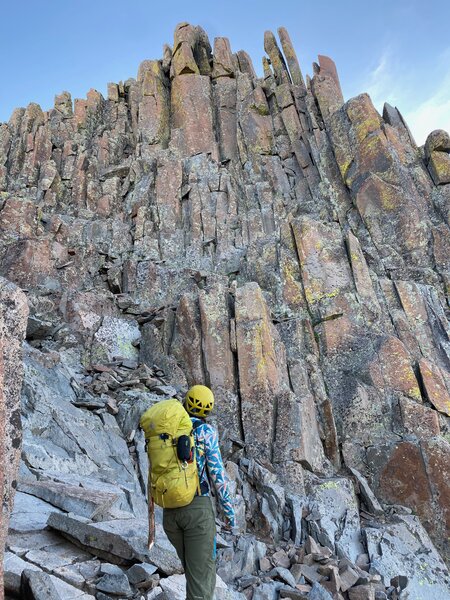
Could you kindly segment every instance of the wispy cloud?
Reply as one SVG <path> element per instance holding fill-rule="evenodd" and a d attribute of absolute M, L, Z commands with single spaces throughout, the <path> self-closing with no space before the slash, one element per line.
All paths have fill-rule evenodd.
<path fill-rule="evenodd" d="M 450 132 L 450 47 L 436 60 L 433 71 L 440 82 L 437 88 L 427 95 L 423 81 L 419 80 L 413 67 L 407 68 L 397 60 L 395 51 L 393 46 L 386 46 L 377 63 L 366 75 L 362 84 L 363 90 L 369 93 L 376 108 L 381 112 L 385 102 L 397 107 L 402 113 L 416 141 L 420 145 L 424 143 L 429 133 L 435 129 L 444 129 Z"/>
<path fill-rule="evenodd" d="M 374 68 L 366 74 L 365 80 L 363 84 L 363 89 L 370 95 L 373 102 L 376 107 L 382 107 L 386 101 L 390 104 L 397 103 L 402 99 L 403 89 L 399 84 L 398 78 L 396 76 L 395 56 L 391 47 L 386 47 Z"/>
<path fill-rule="evenodd" d="M 420 145 L 424 143 L 429 133 L 436 129 L 443 129 L 450 132 L 450 68 L 434 94 L 428 97 L 427 99 L 410 110 L 405 113 L 405 119 L 409 126 L 417 143 Z"/>

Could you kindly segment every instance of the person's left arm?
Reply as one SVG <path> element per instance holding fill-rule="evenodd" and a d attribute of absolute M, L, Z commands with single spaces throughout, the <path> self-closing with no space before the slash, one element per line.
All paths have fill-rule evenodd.
<path fill-rule="evenodd" d="M 205 437 L 206 463 L 210 478 L 214 485 L 216 490 L 222 507 L 229 524 L 232 528 L 235 524 L 235 515 L 232 498 L 231 498 L 229 481 L 224 467 L 219 445 L 218 437 L 218 433 L 213 427 L 208 425 Z"/>

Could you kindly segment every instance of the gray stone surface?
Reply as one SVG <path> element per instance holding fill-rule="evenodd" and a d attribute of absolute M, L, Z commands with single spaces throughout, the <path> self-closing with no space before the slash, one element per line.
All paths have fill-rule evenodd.
<path fill-rule="evenodd" d="M 60 544 L 62 540 L 60 535 L 50 530 L 41 530 L 29 532 L 17 532 L 10 530 L 7 540 L 7 548 L 14 548 L 15 554 L 24 553 L 31 550 L 38 550 L 51 547 L 49 546 Z"/>
<path fill-rule="evenodd" d="M 147 593 L 146 597 L 145 595 L 145 600 L 168 600 L 168 596 L 165 593 L 160 586 L 159 586 Z"/>
<path fill-rule="evenodd" d="M 18 484 L 18 490 L 42 499 L 54 506 L 62 509 L 66 512 L 72 512 L 78 515 L 90 518 L 99 513 L 104 514 L 114 504 L 119 496 L 116 494 L 98 491 L 58 482 L 48 481 L 41 480 L 37 482 L 29 482 L 21 480 Z"/>
<path fill-rule="evenodd" d="M 252 600 L 277 600 L 279 595 L 279 590 L 283 585 L 282 583 L 274 582 L 264 583 L 255 588 Z"/>
<path fill-rule="evenodd" d="M 372 491 L 368 483 L 366 478 L 361 475 L 356 469 L 350 467 L 350 471 L 357 481 L 359 486 L 361 495 L 368 509 L 372 514 L 376 515 L 380 515 L 385 514 L 382 507 Z"/>
<path fill-rule="evenodd" d="M 148 581 L 151 576 L 157 571 L 157 567 L 155 565 L 143 563 L 144 564 L 136 564 L 131 567 L 126 573 L 130 583 L 135 584 L 143 582 Z"/>
<path fill-rule="evenodd" d="M 310 526 L 310 534 L 318 540 L 321 544 L 325 545 L 347 557 L 352 561 L 356 561 L 357 556 L 364 551 L 361 541 L 360 524 L 358 503 L 351 482 L 346 479 L 333 478 L 328 480 L 322 481 L 313 480 L 308 490 L 309 505 L 312 510 L 317 512 L 317 522 L 321 534 L 319 540 Z"/>
<path fill-rule="evenodd" d="M 106 563 L 102 563 L 100 569 L 100 573 L 103 574 L 122 575 L 123 571 L 118 565 L 114 564 Z"/>
<path fill-rule="evenodd" d="M 20 558 L 12 553 L 8 552 L 5 555 L 4 570 L 5 568 L 5 591 L 9 591 L 20 595 L 21 576 L 24 569 L 30 569 L 38 572 L 42 572 L 40 568 Z M 50 575 L 51 580 L 61 598 L 65 600 L 95 600 L 93 595 L 88 594 L 52 575 Z"/>
<path fill-rule="evenodd" d="M 162 527 L 158 524 L 158 528 L 155 546 L 149 552 L 146 546 L 147 536 L 147 524 L 145 520 L 132 519 L 108 521 L 96 523 L 83 520 L 79 517 L 53 513 L 49 518 L 48 525 L 66 535 L 71 539 L 76 540 L 92 553 L 117 562 L 130 562 L 139 561 L 154 564 L 160 570 L 168 575 L 181 571 L 181 564 L 175 552 L 162 531 Z"/>
<path fill-rule="evenodd" d="M 74 515 L 70 516 L 56 513 L 52 513 L 48 520 L 48 526 L 66 535 L 71 539 L 76 540 L 93 553 L 101 554 L 105 557 L 109 556 L 118 560 L 130 561 L 137 560 L 144 561 L 148 555 L 143 537 L 139 538 L 138 534 L 145 525 L 142 521 L 131 519 L 125 521 L 119 521 L 96 523 L 84 520 Z"/>
<path fill-rule="evenodd" d="M 21 582 L 21 577 L 23 570 L 27 568 L 40 572 L 40 568 L 25 561 L 11 552 L 6 552 L 4 559 L 4 588 L 6 592 L 12 592 L 16 594 L 20 594 Z"/>
<path fill-rule="evenodd" d="M 111 593 L 116 596 L 132 597 L 132 591 L 127 577 L 124 573 L 118 574 L 114 574 L 106 573 L 97 581 L 96 588 L 100 591 L 108 593 Z"/>
<path fill-rule="evenodd" d="M 59 510 L 47 502 L 28 494 L 18 492 L 15 496 L 13 511 L 11 516 L 10 525 L 10 529 L 17 532 L 22 532 L 39 531 L 46 528 L 48 516 L 53 512 Z"/>
<path fill-rule="evenodd" d="M 145 595 L 145 600 L 168 600 L 167 596 L 160 586 L 159 586 L 147 593 L 146 597 Z"/>
<path fill-rule="evenodd" d="M 382 576 L 385 585 L 389 585 L 392 577 L 405 574 L 408 578 L 408 584 L 405 591 L 412 600 L 417 600 L 428 596 L 438 600 L 450 600 L 450 579 L 446 566 L 432 545 L 428 535 L 416 517 L 407 515 L 398 517 L 398 522 L 390 525 L 378 528 L 364 528 L 364 534 L 370 559 L 371 569 Z"/>
<path fill-rule="evenodd" d="M 24 456 L 29 466 L 50 473 L 74 477 L 85 477 L 99 481 L 98 486 L 93 486 L 92 493 L 102 486 L 101 480 L 113 482 L 119 487 L 126 489 L 129 500 L 127 509 L 139 516 L 145 516 L 147 511 L 141 488 L 128 451 L 127 445 L 115 420 L 106 414 L 103 418 L 90 412 L 74 406 L 71 401 L 76 396 L 70 382 L 73 376 L 72 367 L 65 361 L 49 367 L 45 362 L 45 356 L 36 350 L 28 348 L 25 353 L 25 363 L 26 383 L 23 390 L 24 448 Z M 65 508 L 69 508 L 69 497 L 65 502 Z M 69 485 L 75 482 L 69 477 L 67 481 Z M 44 432 L 37 436 L 33 432 Z"/>
<path fill-rule="evenodd" d="M 291 511 L 291 537 L 297 547 L 301 544 L 302 536 L 302 515 L 303 509 L 305 502 L 305 498 L 303 497 L 291 495 L 287 495 L 286 499 Z"/>
<path fill-rule="evenodd" d="M 160 580 L 160 586 L 170 600 L 185 600 L 186 594 L 186 583 L 184 575 L 174 575 Z M 216 580 L 215 596 L 214 600 L 244 600 L 245 597 L 240 593 L 233 590 L 229 590 L 224 582 L 223 582 L 219 576 Z"/>
<path fill-rule="evenodd" d="M 234 547 L 229 547 L 218 551 L 218 574 L 226 583 L 230 583 L 234 581 L 238 578 L 252 573 L 257 570 L 260 558 L 264 556 L 266 552 L 266 547 L 264 543 L 257 540 L 250 534 L 240 536 Z"/>
<path fill-rule="evenodd" d="M 145 392 L 137 390 L 128 390 L 123 394 L 123 398 L 120 403 L 117 418 L 118 423 L 125 437 L 128 438 L 133 430 L 137 432 L 139 428 L 139 420 L 143 413 L 153 404 L 161 399 L 161 396 L 150 392 Z"/>
<path fill-rule="evenodd" d="M 25 569 L 22 573 L 21 580 L 21 597 L 25 600 L 35 600 L 40 598 L 44 598 L 47 600 L 63 600 L 57 591 L 53 583 L 51 578 L 47 573 Z"/>
<path fill-rule="evenodd" d="M 76 562 L 88 561 L 92 558 L 90 554 L 83 550 L 67 542 L 62 541 L 61 543 L 51 545 L 46 547 L 47 548 L 31 550 L 25 554 L 25 559 L 35 564 L 48 571 L 52 571 L 60 567 L 72 564 Z"/>
<path fill-rule="evenodd" d="M 331 595 L 324 587 L 319 584 L 321 583 L 314 583 L 308 597 L 309 599 L 310 600 L 332 600 L 332 596 Z"/>
<path fill-rule="evenodd" d="M 267 574 L 271 577 L 281 580 L 292 587 L 295 587 L 296 581 L 294 577 L 287 568 L 281 567 L 276 567 Z"/>
<path fill-rule="evenodd" d="M 298 590 L 287 587 L 285 587 L 280 589 L 280 598 L 287 598 L 291 600 L 305 600 L 307 597 L 305 593 L 297 589 Z"/>
<path fill-rule="evenodd" d="M 94 342 L 92 348 L 92 363 L 112 360 L 116 357 L 123 357 L 123 358 L 137 361 L 139 353 L 133 342 L 139 341 L 140 335 L 140 331 L 137 322 L 133 320 L 128 320 L 105 316 L 102 321 L 101 325 L 94 335 Z"/>

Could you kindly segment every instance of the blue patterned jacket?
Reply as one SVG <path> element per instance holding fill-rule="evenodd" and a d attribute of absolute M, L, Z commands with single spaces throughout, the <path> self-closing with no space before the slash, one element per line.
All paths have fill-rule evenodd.
<path fill-rule="evenodd" d="M 211 481 L 214 485 L 223 510 L 231 526 L 235 526 L 235 514 L 229 488 L 229 481 L 227 477 L 223 463 L 219 446 L 217 431 L 210 425 L 195 417 L 190 417 L 194 427 L 194 433 L 196 452 L 196 458 L 201 487 L 203 496 L 209 496 L 209 491 L 208 474 Z M 203 489 L 208 490 L 203 492 Z"/>

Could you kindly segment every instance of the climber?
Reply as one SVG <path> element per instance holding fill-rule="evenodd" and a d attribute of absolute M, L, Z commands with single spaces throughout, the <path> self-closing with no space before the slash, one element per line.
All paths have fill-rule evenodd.
<path fill-rule="evenodd" d="M 154 541 L 154 502 L 163 507 L 163 526 L 183 565 L 186 577 L 187 600 L 213 600 L 216 577 L 215 562 L 216 546 L 215 541 L 216 531 L 215 516 L 211 499 L 213 484 L 225 516 L 227 530 L 235 526 L 235 514 L 219 446 L 217 430 L 205 421 L 214 407 L 214 396 L 212 391 L 204 385 L 195 385 L 187 392 L 183 406 L 175 399 L 158 402 L 145 412 L 140 422 L 145 433 L 150 463 L 149 496 L 149 549 Z M 183 475 L 180 479 L 180 467 L 184 468 Z M 173 460 L 174 450 L 179 459 Z"/>
<path fill-rule="evenodd" d="M 216 532 L 215 517 L 210 496 L 210 483 L 213 483 L 225 515 L 229 529 L 235 525 L 235 518 L 233 505 L 218 443 L 218 434 L 214 427 L 206 423 L 205 419 L 214 407 L 214 395 L 208 387 L 201 385 L 193 385 L 186 394 L 184 405 L 193 423 L 197 466 L 200 482 L 200 495 L 196 495 L 188 506 L 171 509 L 164 509 L 163 522 L 164 529 L 169 539 L 174 546 L 185 569 L 187 584 L 187 600 L 213 600 L 216 576 L 215 565 L 215 536 Z"/>

